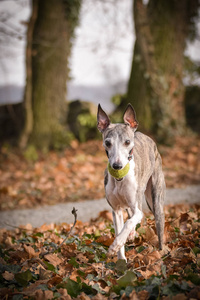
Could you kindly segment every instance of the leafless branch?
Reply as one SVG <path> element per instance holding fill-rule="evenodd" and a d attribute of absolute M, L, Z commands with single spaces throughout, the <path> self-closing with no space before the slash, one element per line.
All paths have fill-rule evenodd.
<path fill-rule="evenodd" d="M 62 247 L 62 246 L 66 241 L 71 234 L 76 224 L 77 218 L 77 211 L 73 206 L 73 209 L 71 213 L 74 215 L 74 222 L 70 230 L 61 244 L 56 246 L 55 248 L 49 251 L 47 251 L 43 253 L 41 253 L 41 257 L 42 259 L 45 255 L 54 253 L 56 251 Z"/>

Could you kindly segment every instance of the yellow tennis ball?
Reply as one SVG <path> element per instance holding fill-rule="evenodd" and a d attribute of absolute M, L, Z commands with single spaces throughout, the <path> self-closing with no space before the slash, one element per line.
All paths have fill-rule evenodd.
<path fill-rule="evenodd" d="M 108 165 L 108 170 L 111 176 L 112 176 L 117 179 L 120 179 L 124 177 L 128 174 L 130 167 L 129 161 L 124 168 L 119 170 L 113 169 L 110 164 L 109 162 Z"/>

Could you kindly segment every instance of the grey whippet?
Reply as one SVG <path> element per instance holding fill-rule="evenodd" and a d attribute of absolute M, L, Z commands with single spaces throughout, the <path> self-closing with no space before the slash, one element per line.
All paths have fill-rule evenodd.
<path fill-rule="evenodd" d="M 136 132 L 138 125 L 135 112 L 132 106 L 128 105 L 124 114 L 124 124 L 112 124 L 109 118 L 99 104 L 97 116 L 98 128 L 103 136 L 103 143 L 109 160 L 104 179 L 106 197 L 108 202 L 112 208 L 113 214 L 113 220 L 116 237 L 109 249 L 109 255 L 118 252 L 118 259 L 126 259 L 124 246 L 128 237 L 134 237 L 136 225 L 141 222 L 143 217 L 142 208 L 142 201 L 145 194 L 148 206 L 155 216 L 156 228 L 159 241 L 159 248 L 162 249 L 163 243 L 164 221 L 164 216 L 163 207 L 165 195 L 165 182 L 162 167 L 161 157 L 153 140 L 140 132 Z M 127 210 L 129 218 L 124 225 L 123 216 L 123 209 Z"/>

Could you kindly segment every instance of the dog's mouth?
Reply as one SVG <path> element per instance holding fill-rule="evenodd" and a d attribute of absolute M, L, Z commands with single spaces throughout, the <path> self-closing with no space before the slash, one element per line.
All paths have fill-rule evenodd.
<path fill-rule="evenodd" d="M 123 178 L 128 174 L 130 167 L 129 161 L 124 168 L 120 169 L 113 169 L 110 164 L 109 162 L 108 165 L 108 170 L 111 176 L 117 179 L 118 180 L 122 179 Z"/>

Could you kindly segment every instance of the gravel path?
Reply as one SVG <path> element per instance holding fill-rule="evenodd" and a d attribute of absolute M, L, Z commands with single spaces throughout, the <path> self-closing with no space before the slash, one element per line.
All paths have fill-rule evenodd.
<path fill-rule="evenodd" d="M 35 209 L 16 210 L 0 212 L 0 228 L 6 228 L 10 229 L 12 228 L 5 223 L 15 226 L 30 224 L 34 227 L 38 227 L 45 223 L 47 224 L 54 223 L 63 223 L 61 222 L 71 223 L 75 220 L 71 212 L 74 206 L 78 211 L 78 219 L 84 222 L 88 221 L 92 218 L 97 217 L 100 211 L 107 210 L 111 211 L 110 207 L 105 199 L 101 199 L 99 200 L 93 200 L 81 202 L 72 202 L 64 204 L 59 204 L 52 206 L 45 206 Z M 167 189 L 166 198 L 165 204 L 192 203 L 200 203 L 200 184 L 195 186 L 189 186 L 185 188 L 179 189 Z M 144 201 L 144 210 L 148 210 L 146 203 Z"/>

